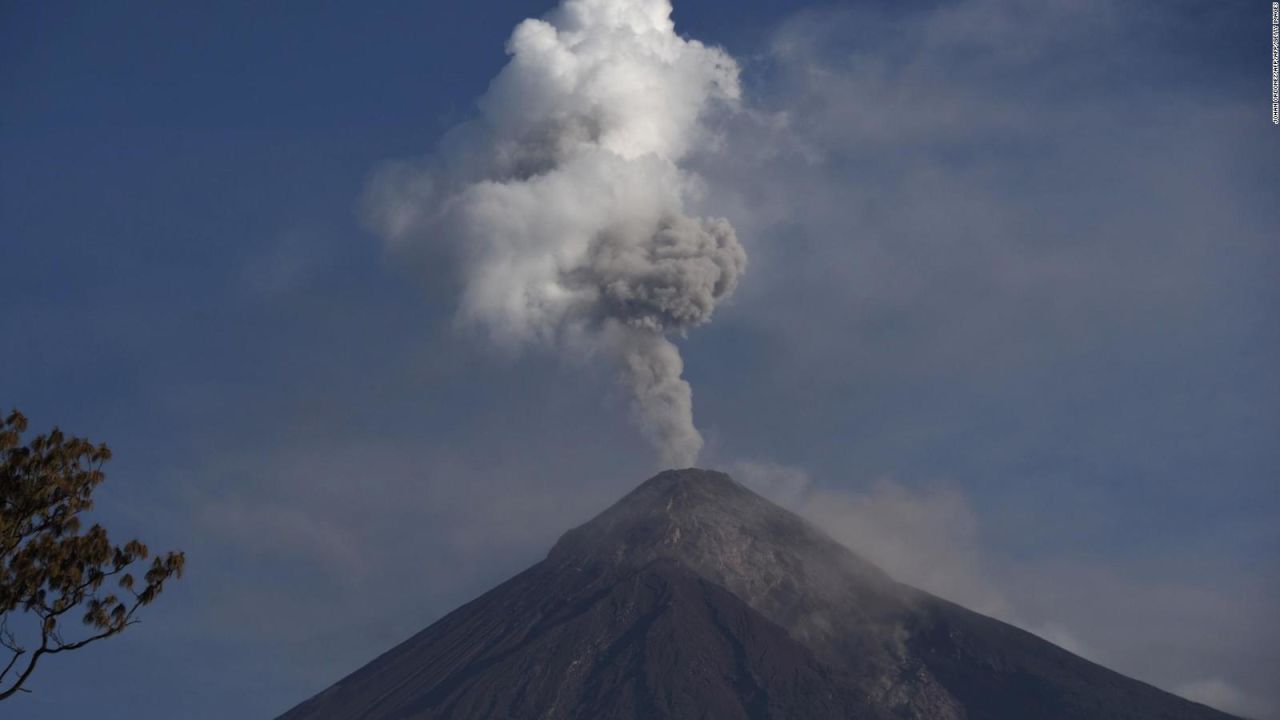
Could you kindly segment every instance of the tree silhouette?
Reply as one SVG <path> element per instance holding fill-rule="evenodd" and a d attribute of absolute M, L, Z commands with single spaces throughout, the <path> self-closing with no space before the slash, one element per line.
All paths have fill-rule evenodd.
<path fill-rule="evenodd" d="M 154 600 L 169 578 L 182 576 L 185 555 L 178 551 L 154 558 L 139 583 L 129 569 L 136 562 L 148 559 L 148 548 L 137 540 L 113 547 L 104 528 L 96 524 L 81 534 L 80 514 L 93 508 L 92 491 L 105 480 L 101 467 L 112 456 L 106 445 L 67 436 L 56 428 L 21 445 L 27 419 L 16 410 L 0 422 L 0 647 L 9 652 L 7 659 L 0 650 L 0 701 L 20 692 L 43 656 L 71 651 L 119 633 L 136 622 L 136 611 Z M 77 614 L 86 628 L 65 636 Z"/>

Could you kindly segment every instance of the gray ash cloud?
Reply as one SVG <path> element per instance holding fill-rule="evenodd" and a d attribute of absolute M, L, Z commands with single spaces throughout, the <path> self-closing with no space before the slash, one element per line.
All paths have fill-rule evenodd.
<path fill-rule="evenodd" d="M 576 358 L 611 357 L 630 392 L 637 422 L 668 465 L 693 465 L 703 440 L 692 420 L 692 389 L 682 377 L 683 361 L 671 339 L 709 321 L 716 307 L 731 295 L 746 267 L 746 254 L 727 219 L 694 217 L 685 210 L 702 182 L 679 164 L 690 149 L 711 139 L 701 119 L 713 106 L 732 107 L 739 95 L 736 64 L 725 52 L 676 35 L 669 0 L 567 0 L 544 19 L 528 19 L 515 28 L 507 47 L 511 59 L 479 101 L 480 117 L 452 131 L 428 161 L 385 168 L 369 186 L 370 217 L 393 249 L 409 252 L 442 246 L 461 276 L 460 319 L 484 329 L 495 344 L 511 347 L 539 346 Z"/>

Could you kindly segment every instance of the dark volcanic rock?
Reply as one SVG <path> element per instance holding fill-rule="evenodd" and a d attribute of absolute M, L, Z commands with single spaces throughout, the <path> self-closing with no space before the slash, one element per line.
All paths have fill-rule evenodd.
<path fill-rule="evenodd" d="M 662 472 L 588 523 L 565 534 L 545 560 L 456 611 L 283 716 L 279 720 L 548 719 L 751 718 L 912 718 L 935 720 L 1109 719 L 1226 720 L 1225 715 L 1102 668 L 1025 632 L 901 584 L 799 519 L 716 472 L 686 470 Z"/>

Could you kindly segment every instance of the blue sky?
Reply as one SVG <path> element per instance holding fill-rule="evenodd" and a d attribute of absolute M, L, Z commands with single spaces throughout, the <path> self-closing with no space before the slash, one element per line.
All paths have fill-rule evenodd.
<path fill-rule="evenodd" d="M 903 578 L 1029 628 L 1121 671 L 1237 711 L 1278 718 L 1280 550 L 1278 253 L 1275 211 L 1280 135 L 1269 121 L 1266 2 L 952 0 L 940 3 L 777 3 L 753 11 L 715 0 L 676 2 L 677 31 L 726 48 L 742 67 L 743 111 L 718 119 L 722 141 L 688 159 L 708 185 L 701 210 L 731 218 L 752 260 L 736 296 L 680 344 L 706 446 L 701 464 L 724 467 L 784 500 Z M 54 2 L 0 7 L 0 344 L 0 403 L 22 409 L 38 431 L 56 424 L 114 448 L 97 516 L 115 534 L 188 551 L 188 572 L 127 635 L 45 664 L 13 711 L 26 718 L 272 717 L 544 554 L 559 533 L 590 516 L 657 469 L 607 368 L 495 352 L 454 322 L 457 282 L 447 263 L 416 267 L 387 253 L 360 213 L 369 175 L 388 161 L 429 155 L 447 130 L 472 116 L 517 21 L 550 10 L 549 3 L 218 4 L 218 8 Z"/>

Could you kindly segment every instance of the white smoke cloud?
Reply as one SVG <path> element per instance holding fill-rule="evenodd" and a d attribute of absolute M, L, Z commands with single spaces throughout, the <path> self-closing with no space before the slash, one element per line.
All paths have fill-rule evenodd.
<path fill-rule="evenodd" d="M 732 293 L 746 265 L 746 254 L 726 219 L 689 217 L 685 203 L 698 195 L 700 179 L 678 165 L 689 149 L 712 141 L 702 119 L 717 104 L 730 108 L 739 96 L 737 65 L 725 52 L 676 35 L 669 0 L 567 0 L 547 17 L 520 22 L 507 44 L 511 59 L 479 101 L 479 118 L 451 132 L 437 153 L 422 166 L 399 165 L 380 172 L 369 187 L 371 219 L 393 248 L 409 249 L 441 244 L 461 271 L 460 319 L 485 329 L 492 342 L 506 347 L 543 346 L 578 355 L 606 355 L 615 361 L 630 392 L 637 420 L 667 465 L 692 465 L 703 444 L 692 420 L 692 389 L 681 377 L 683 362 L 670 339 L 708 321 L 717 305 Z"/>

